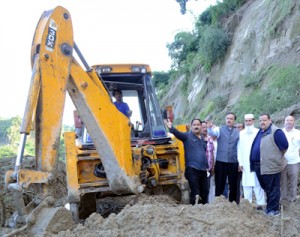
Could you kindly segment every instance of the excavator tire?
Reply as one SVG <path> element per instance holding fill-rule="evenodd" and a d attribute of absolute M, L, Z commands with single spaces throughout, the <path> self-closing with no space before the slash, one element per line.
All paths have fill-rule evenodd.
<path fill-rule="evenodd" d="M 96 194 L 94 193 L 89 193 L 85 194 L 81 197 L 80 202 L 78 208 L 79 219 L 85 219 L 89 217 L 92 213 L 96 212 Z"/>
<path fill-rule="evenodd" d="M 171 197 L 177 201 L 178 202 L 184 204 L 189 204 L 189 193 L 188 189 L 184 189 L 182 190 L 175 184 L 172 184 L 168 185 L 161 185 L 156 187 L 152 189 L 148 189 L 145 193 L 148 195 L 166 195 Z"/>
<path fill-rule="evenodd" d="M 129 195 L 125 196 L 120 196 L 106 197 L 97 199 L 97 213 L 99 213 L 102 217 L 106 218 L 112 213 L 117 214 L 121 212 L 127 204 L 128 205 L 134 205 L 137 201 L 137 195 Z"/>

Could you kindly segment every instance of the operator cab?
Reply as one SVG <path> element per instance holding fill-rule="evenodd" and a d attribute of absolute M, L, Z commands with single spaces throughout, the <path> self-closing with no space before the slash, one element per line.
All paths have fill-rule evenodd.
<path fill-rule="evenodd" d="M 123 95 L 123 102 L 127 103 L 133 114 L 128 118 L 132 124 L 131 141 L 132 146 L 137 145 L 138 141 L 143 140 L 145 144 L 161 144 L 166 143 L 171 140 L 167 135 L 163 120 L 162 115 L 151 79 L 151 71 L 149 65 L 141 65 L 121 64 L 116 65 L 99 65 L 93 66 L 99 78 L 105 85 L 114 103 L 113 91 L 117 89 L 121 90 Z M 88 133 L 85 127 L 83 126 L 80 137 L 82 145 L 93 145 L 92 141 L 89 137 Z"/>

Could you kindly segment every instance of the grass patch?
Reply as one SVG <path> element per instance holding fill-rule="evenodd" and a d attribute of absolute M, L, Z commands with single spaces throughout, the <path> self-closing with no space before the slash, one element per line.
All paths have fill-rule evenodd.
<path fill-rule="evenodd" d="M 259 74 L 252 78 L 255 82 L 263 79 L 268 84 L 263 86 L 261 82 L 253 87 L 254 90 L 250 93 L 241 97 L 240 101 L 235 105 L 233 110 L 237 113 L 238 116 L 242 116 L 247 113 L 252 113 L 258 115 L 262 113 L 267 113 L 272 114 L 282 110 L 294 104 L 295 102 L 300 100 L 300 82 L 299 78 L 300 70 L 299 68 L 293 65 L 285 66 L 280 66 L 278 65 L 273 67 L 266 71 L 266 75 Z"/>
<path fill-rule="evenodd" d="M 269 33 L 272 38 L 275 38 L 276 36 L 280 31 L 280 29 L 284 21 L 286 16 L 291 13 L 291 12 L 293 5 L 293 0 L 269 0 L 268 4 L 269 4 L 270 7 L 272 5 L 273 7 L 269 12 L 271 15 L 267 24 L 267 28 Z"/>
<path fill-rule="evenodd" d="M 212 115 L 212 114 L 215 109 L 215 105 L 213 101 L 209 101 L 207 104 L 206 102 L 204 107 L 199 114 L 199 117 L 203 120 L 207 118 L 207 117 Z"/>

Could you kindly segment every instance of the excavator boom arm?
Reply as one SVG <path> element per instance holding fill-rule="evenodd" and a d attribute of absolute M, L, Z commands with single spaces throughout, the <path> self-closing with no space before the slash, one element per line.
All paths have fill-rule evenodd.
<path fill-rule="evenodd" d="M 36 150 L 36 170 L 22 171 L 22 152 L 24 148 L 25 138 L 16 163 L 15 171 L 9 171 L 6 175 L 6 185 L 17 193 L 15 201 L 19 215 L 24 215 L 24 205 L 19 194 L 31 184 L 42 184 L 42 197 L 51 196 L 55 188 L 50 184 L 56 169 L 65 100 L 67 91 L 72 99 L 80 117 L 92 138 L 100 159 L 107 173 L 108 181 L 111 190 L 117 193 L 129 192 L 136 193 L 143 187 L 134 173 L 132 162 L 130 140 L 130 131 L 131 127 L 128 120 L 119 112 L 111 101 L 109 93 L 93 69 L 88 72 L 84 71 L 80 65 L 73 56 L 74 48 L 73 32 L 71 18 L 69 13 L 64 7 L 58 7 L 50 11 L 45 11 L 42 15 L 37 26 L 33 40 L 31 53 L 33 72 L 21 132 L 28 135 L 33 121 L 35 128 Z M 20 174 L 24 175 L 31 178 L 19 178 Z"/>
<path fill-rule="evenodd" d="M 109 184 L 112 190 L 116 192 L 128 191 L 136 193 L 140 184 L 134 179 L 129 178 L 127 174 L 133 175 L 130 142 L 130 125 L 127 119 L 121 115 L 110 100 L 111 97 L 92 68 L 89 72 L 84 71 L 80 65 L 73 56 L 74 48 L 73 34 L 71 18 L 69 12 L 65 9 L 61 7 L 57 7 L 51 12 L 47 11 L 43 15 L 38 26 L 33 42 L 32 55 L 32 60 L 39 55 L 40 84 L 36 106 L 35 124 L 36 132 L 36 150 L 38 165 L 38 169 L 47 172 L 52 172 L 56 161 L 61 130 L 62 119 L 66 94 L 67 90 L 78 112 L 81 119 L 87 128 L 92 138 L 108 176 Z"/>

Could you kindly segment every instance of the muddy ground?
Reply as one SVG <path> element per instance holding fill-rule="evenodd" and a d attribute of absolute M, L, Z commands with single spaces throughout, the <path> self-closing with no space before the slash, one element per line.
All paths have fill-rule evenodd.
<path fill-rule="evenodd" d="M 300 230 L 300 199 L 284 208 L 280 216 L 274 217 L 265 216 L 262 211 L 257 211 L 255 207 L 243 199 L 238 207 L 235 203 L 230 203 L 222 197 L 216 198 L 214 203 L 205 205 L 183 205 L 178 203 L 174 200 L 167 196 L 162 195 L 152 196 L 142 194 L 137 196 L 132 195 L 126 198 L 126 203 L 128 203 L 120 213 L 116 214 L 112 213 L 107 218 L 103 218 L 100 214 L 94 213 L 82 224 L 74 225 L 74 229 L 60 232 L 55 234 L 45 233 L 39 236 L 58 236 L 62 237 L 81 236 L 89 237 L 98 236 L 116 237 L 127 236 L 221 236 L 266 236 L 270 237 L 275 236 L 299 236 Z M 0 184 L 0 218 L 1 224 L 0 237 L 10 230 L 3 227 L 5 220 L 11 215 L 14 210 L 11 197 L 9 194 L 3 192 L 4 175 L 7 169 L 12 168 L 14 163 L 12 159 L 0 159 L 0 172 L 1 177 Z M 65 176 L 63 163 L 59 165 L 59 176 L 55 182 L 57 187 L 56 196 L 59 200 L 56 205 L 64 204 L 66 200 Z M 34 167 L 33 158 L 26 158 L 26 166 L 30 167 Z M 15 236 L 31 236 L 26 230 Z M 30 194 L 26 194 L 29 201 L 31 199 Z M 120 201 L 126 197 L 119 197 Z"/>

